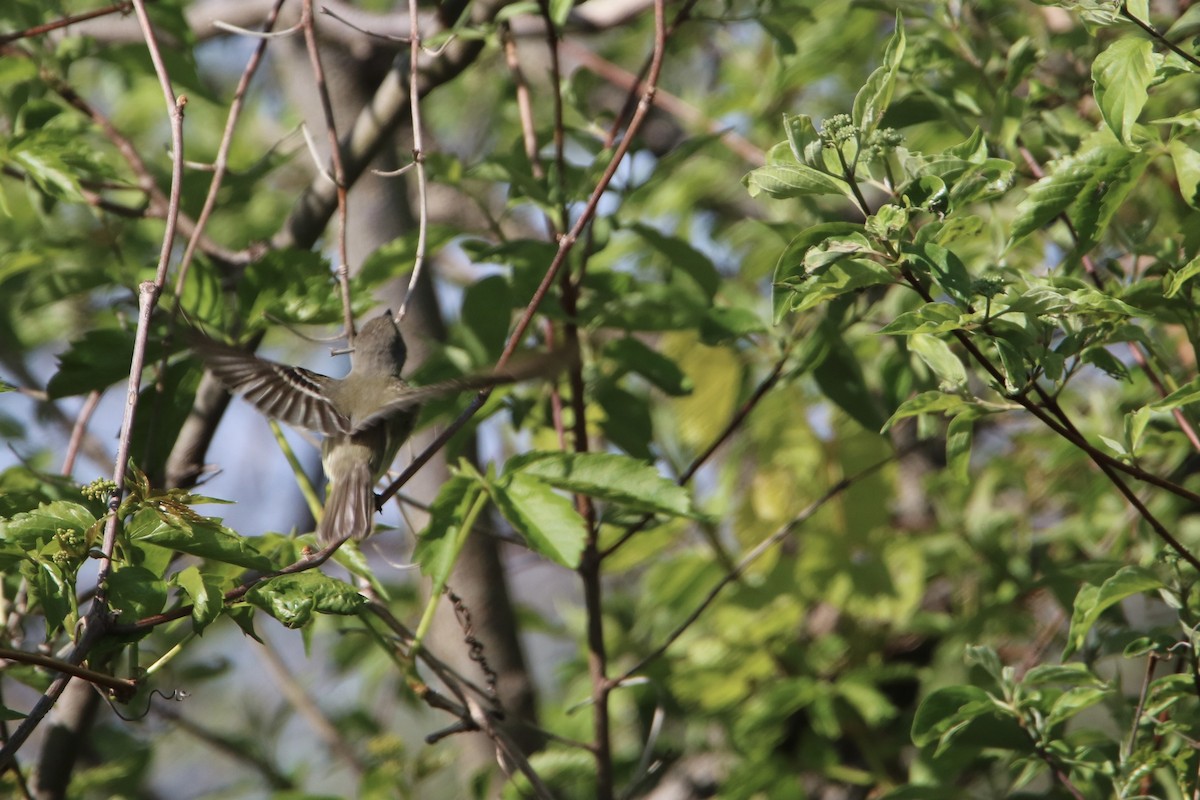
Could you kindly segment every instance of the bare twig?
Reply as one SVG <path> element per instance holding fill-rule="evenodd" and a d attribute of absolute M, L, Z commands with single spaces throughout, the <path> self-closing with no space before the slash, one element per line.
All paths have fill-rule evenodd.
<path fill-rule="evenodd" d="M 79 666 L 70 662 L 40 654 L 0 646 L 0 661 L 9 661 L 28 664 L 63 674 L 79 678 L 111 692 L 114 698 L 121 702 L 126 702 L 136 693 L 138 686 L 136 681 L 124 679 Z"/>
<path fill-rule="evenodd" d="M 22 39 L 38 36 L 75 24 L 113 14 L 127 14 L 133 7 L 132 2 L 127 1 L 116 3 L 109 6 L 64 17 L 16 32 L 0 35 L 0 47 Z"/>
<path fill-rule="evenodd" d="M 347 177 L 334 115 L 319 51 L 311 0 L 303 0 L 301 22 L 319 99 L 324 116 L 330 148 L 330 159 L 337 203 L 337 244 L 339 263 L 336 273 L 341 293 L 346 338 L 349 346 L 353 347 L 355 332 L 350 293 L 348 251 L 346 236 L 347 194 Z"/>
<path fill-rule="evenodd" d="M 273 683 L 277 687 L 287 700 L 301 715 L 329 750 L 348 766 L 357 776 L 362 776 L 366 769 L 365 765 L 321 709 L 315 703 L 307 690 L 298 683 L 280 656 L 271 645 L 264 643 L 257 650 L 274 679 Z"/>
<path fill-rule="evenodd" d="M 101 398 L 101 393 L 97 390 L 93 390 L 88 395 L 77 417 L 71 433 L 61 472 L 64 475 L 72 475 L 75 461 L 81 444 L 86 434 L 88 424 Z"/>
<path fill-rule="evenodd" d="M 409 93 L 413 147 L 413 163 L 416 169 L 418 192 L 418 224 L 417 241 L 411 277 L 403 300 L 396 316 L 397 321 L 403 320 L 407 313 L 407 309 L 416 287 L 426 256 L 428 221 L 428 190 L 424 159 L 423 130 L 420 107 L 419 78 L 420 72 L 421 38 L 417 8 L 417 0 L 408 0 L 410 24 Z"/>

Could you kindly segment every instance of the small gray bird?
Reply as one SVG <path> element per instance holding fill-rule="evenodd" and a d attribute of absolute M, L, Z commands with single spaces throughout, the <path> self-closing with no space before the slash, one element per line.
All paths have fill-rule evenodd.
<path fill-rule="evenodd" d="M 390 312 L 366 322 L 354 341 L 349 374 L 339 380 L 299 367 L 283 365 L 207 339 L 197 339 L 194 348 L 212 372 L 231 392 L 241 394 L 267 416 L 323 435 L 322 462 L 329 483 L 324 512 L 317 529 L 318 542 L 323 546 L 348 538 L 361 540 L 373 531 L 373 515 L 377 510 L 374 485 L 389 468 L 399 448 L 412 432 L 422 402 L 442 396 L 523 380 L 561 369 L 563 359 L 551 357 L 525 362 L 508 371 L 474 375 L 426 386 L 411 386 L 399 376 L 408 351 Z"/>

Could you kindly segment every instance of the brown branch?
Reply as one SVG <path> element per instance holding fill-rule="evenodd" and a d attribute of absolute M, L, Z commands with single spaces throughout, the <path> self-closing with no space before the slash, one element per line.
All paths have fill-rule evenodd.
<path fill-rule="evenodd" d="M 79 678 L 109 691 L 116 700 L 124 703 L 131 699 L 138 689 L 138 682 L 120 678 L 83 667 L 69 661 L 39 654 L 0 646 L 0 661 L 10 661 L 28 664 L 50 670 L 61 674 Z"/>
<path fill-rule="evenodd" d="M 353 348 L 355 332 L 350 293 L 348 254 L 346 234 L 347 224 L 347 182 L 341 142 L 337 133 L 337 128 L 317 41 L 312 4 L 313 0 L 302 0 L 301 25 L 328 136 L 337 211 L 337 247 L 339 263 L 336 272 L 342 300 L 345 336 L 349 347 Z"/>
<path fill-rule="evenodd" d="M 71 25 L 114 14 L 126 14 L 134 7 L 131 1 L 127 0 L 106 7 L 63 17 L 16 32 L 0 35 L 0 48 L 20 39 L 36 37 Z"/>

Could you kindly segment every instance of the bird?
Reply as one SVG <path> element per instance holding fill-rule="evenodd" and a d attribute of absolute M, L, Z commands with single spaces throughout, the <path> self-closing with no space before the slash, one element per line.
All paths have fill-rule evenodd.
<path fill-rule="evenodd" d="M 348 539 L 363 540 L 373 531 L 373 515 L 378 509 L 373 487 L 390 466 L 398 450 L 414 429 L 421 403 L 442 396 L 524 380 L 562 368 L 562 358 L 554 354 L 523 362 L 508 370 L 476 374 L 424 386 L 413 386 L 399 376 L 407 357 L 407 346 L 390 311 L 366 322 L 352 344 L 350 372 L 339 380 L 304 368 L 271 361 L 195 333 L 192 346 L 207 368 L 231 393 L 240 394 L 266 416 L 322 435 L 322 466 L 328 482 L 324 511 L 315 533 L 322 548 Z"/>

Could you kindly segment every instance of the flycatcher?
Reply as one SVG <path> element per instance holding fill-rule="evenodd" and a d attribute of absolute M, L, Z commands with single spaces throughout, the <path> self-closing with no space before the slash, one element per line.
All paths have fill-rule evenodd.
<path fill-rule="evenodd" d="M 413 431 L 421 402 L 441 396 L 527 379 L 551 371 L 545 359 L 518 366 L 511 371 L 474 375 L 426 386 L 411 386 L 399 376 L 408 351 L 390 312 L 366 322 L 354 341 L 349 374 L 338 380 L 303 368 L 281 364 L 203 338 L 194 347 L 212 373 L 232 392 L 241 394 L 266 416 L 324 435 L 322 465 L 329 484 L 323 516 L 317 528 L 318 542 L 323 546 L 348 538 L 363 539 L 373 531 L 373 514 L 378 510 L 373 486 L 389 468 L 401 444 Z"/>

